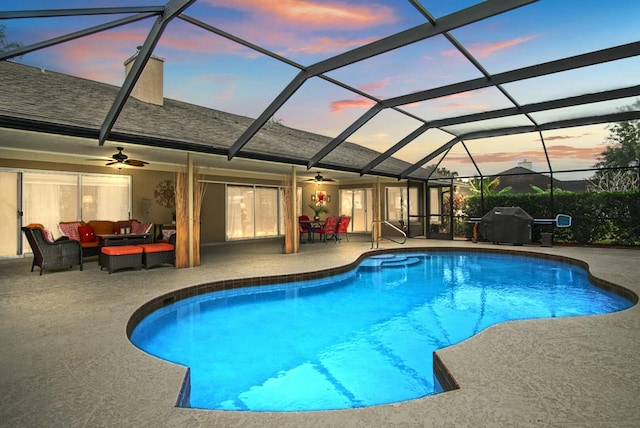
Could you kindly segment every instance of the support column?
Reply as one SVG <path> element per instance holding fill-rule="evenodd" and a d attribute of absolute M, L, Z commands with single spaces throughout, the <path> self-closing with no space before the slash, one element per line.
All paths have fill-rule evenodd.
<path fill-rule="evenodd" d="M 193 213 L 194 207 L 194 184 L 193 161 L 192 155 L 189 151 L 187 154 L 188 172 L 187 170 L 188 192 L 188 255 L 189 267 L 194 267 L 194 219 Z"/>
<path fill-rule="evenodd" d="M 298 253 L 299 251 L 300 240 L 298 222 L 297 211 L 298 200 L 297 185 L 297 175 L 295 166 L 292 166 L 291 171 L 291 183 L 292 195 L 290 203 L 291 203 L 291 218 L 287 221 L 291 221 L 293 225 L 293 236 L 294 234 L 293 251 L 294 253 Z"/>

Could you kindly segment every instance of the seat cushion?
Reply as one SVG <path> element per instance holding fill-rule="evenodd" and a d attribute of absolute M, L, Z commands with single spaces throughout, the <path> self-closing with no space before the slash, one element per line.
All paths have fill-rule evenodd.
<path fill-rule="evenodd" d="M 145 252 L 150 253 L 155 252 L 174 251 L 175 247 L 174 245 L 166 243 L 154 243 L 150 244 L 138 244 L 137 246 L 143 249 L 144 251 Z"/>
<path fill-rule="evenodd" d="M 141 247 L 134 245 L 125 245 L 123 246 L 114 246 L 102 247 L 101 250 L 102 253 L 110 256 L 114 256 L 143 253 L 143 249 Z"/>

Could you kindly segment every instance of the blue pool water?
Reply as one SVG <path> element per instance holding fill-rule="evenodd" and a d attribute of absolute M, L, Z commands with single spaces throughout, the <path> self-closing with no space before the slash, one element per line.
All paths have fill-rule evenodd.
<path fill-rule="evenodd" d="M 631 301 L 591 285 L 584 269 L 572 265 L 544 259 L 493 254 L 443 252 L 386 254 L 366 259 L 354 270 L 341 275 L 318 280 L 232 290 L 205 294 L 179 301 L 154 312 L 141 321 L 132 332 L 131 341 L 142 350 L 166 360 L 188 366 L 191 374 L 190 406 L 195 408 L 262 411 L 294 411 L 353 408 L 407 400 L 441 392 L 433 373 L 433 352 L 466 339 L 492 325 L 509 320 L 597 314 L 618 311 L 633 306 Z"/>

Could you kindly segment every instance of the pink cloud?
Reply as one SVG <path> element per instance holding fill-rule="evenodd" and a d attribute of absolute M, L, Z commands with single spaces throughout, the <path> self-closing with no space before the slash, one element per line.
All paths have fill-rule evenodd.
<path fill-rule="evenodd" d="M 540 163 L 546 165 L 546 158 L 542 150 L 532 150 L 512 152 L 499 152 L 476 154 L 472 152 L 475 161 L 480 164 L 485 163 L 515 162 L 515 160 L 525 158 L 535 163 Z M 594 161 L 602 151 L 602 148 L 592 147 L 584 148 L 565 145 L 547 147 L 547 152 L 552 162 L 569 158 L 573 160 Z M 469 161 L 468 155 L 462 153 L 458 155 L 450 155 L 446 157 L 446 161 L 457 162 Z"/>
<path fill-rule="evenodd" d="M 523 37 L 502 41 L 490 43 L 484 42 L 475 42 L 466 47 L 471 54 L 478 58 L 485 58 L 496 52 L 498 52 L 520 44 L 525 43 L 538 37 L 538 35 L 533 35 L 531 36 Z M 456 49 L 452 49 L 441 52 L 442 55 L 452 57 L 457 56 L 461 56 L 460 52 Z"/>
<path fill-rule="evenodd" d="M 253 15 L 263 16 L 273 23 L 274 19 L 285 21 L 290 25 L 307 28 L 343 28 L 347 26 L 354 29 L 368 28 L 383 23 L 391 23 L 397 21 L 393 8 L 380 4 L 347 5 L 342 2 L 327 2 L 323 3 L 311 0 L 205 0 L 204 2 L 213 6 L 224 7 L 243 11 Z"/>
<path fill-rule="evenodd" d="M 287 44 L 290 46 L 295 46 L 286 49 L 286 53 L 333 53 L 342 50 L 367 44 L 376 40 L 376 38 L 372 38 L 349 40 L 342 40 L 325 37 L 320 38 L 300 44 L 301 40 L 297 37 L 292 35 L 292 42 Z"/>
<path fill-rule="evenodd" d="M 438 110 L 464 110 L 468 111 L 468 110 L 480 112 L 489 110 L 487 105 L 478 104 L 452 103 L 446 103 L 448 104 L 439 105 L 435 107 Z"/>
<path fill-rule="evenodd" d="M 363 99 L 343 100 L 335 101 L 330 104 L 330 108 L 332 113 L 341 113 L 347 108 L 370 108 L 374 103 L 370 100 L 362 98 Z"/>
<path fill-rule="evenodd" d="M 55 54 L 53 58 L 60 71 L 84 78 L 120 85 L 124 78 L 124 61 L 136 52 L 136 47 L 142 44 L 147 34 L 142 30 L 131 30 L 129 31 L 106 31 L 62 44 L 51 48 Z"/>
<path fill-rule="evenodd" d="M 392 80 L 395 78 L 393 77 L 389 77 L 376 81 L 367 83 L 359 86 L 359 89 L 366 92 L 375 92 L 386 87 L 390 85 Z"/>
<path fill-rule="evenodd" d="M 590 160 L 594 160 L 603 152 L 602 147 L 577 147 L 565 145 L 560 145 L 556 146 L 548 146 L 547 151 L 551 159 L 564 158 L 569 158 Z"/>

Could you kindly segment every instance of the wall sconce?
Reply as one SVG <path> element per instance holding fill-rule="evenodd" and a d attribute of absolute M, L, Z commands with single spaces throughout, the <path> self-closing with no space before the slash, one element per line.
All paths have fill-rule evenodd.
<path fill-rule="evenodd" d="M 94 197 L 91 195 L 86 195 L 82 196 L 82 202 L 85 204 L 93 204 L 94 202 Z"/>

